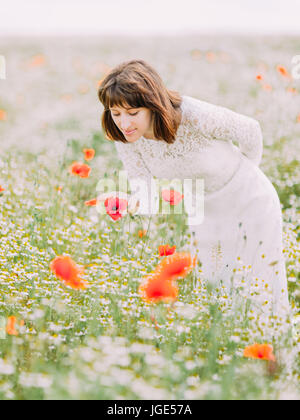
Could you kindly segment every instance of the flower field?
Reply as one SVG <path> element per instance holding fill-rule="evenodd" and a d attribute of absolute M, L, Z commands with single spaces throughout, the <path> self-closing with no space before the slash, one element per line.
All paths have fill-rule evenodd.
<path fill-rule="evenodd" d="M 0 81 L 0 400 L 57 399 L 300 399 L 300 358 L 300 243 L 300 80 L 292 77 L 291 58 L 300 53 L 300 40 L 295 38 L 273 37 L 260 38 L 196 36 L 177 38 L 0 39 L 0 53 L 6 60 L 6 79 Z M 243 293 L 243 263 L 236 277 L 236 287 L 229 292 L 223 285 L 215 286 L 202 277 L 188 251 L 192 239 L 187 231 L 184 214 L 154 215 L 150 217 L 122 213 L 124 203 L 107 200 L 103 203 L 108 213 L 98 213 L 96 185 L 100 179 L 107 177 L 117 180 L 122 166 L 112 142 L 106 139 L 100 124 L 102 109 L 97 97 L 97 87 L 107 72 L 119 62 L 135 58 L 144 59 L 154 66 L 170 89 L 252 116 L 260 122 L 264 138 L 264 153 L 261 168 L 273 183 L 282 202 L 284 242 L 291 314 L 288 324 L 256 315 Z M 119 206 L 120 213 L 114 218 L 112 210 Z"/>

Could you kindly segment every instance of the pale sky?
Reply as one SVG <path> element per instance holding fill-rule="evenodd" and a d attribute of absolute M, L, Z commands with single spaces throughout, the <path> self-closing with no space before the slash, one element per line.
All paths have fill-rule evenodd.
<path fill-rule="evenodd" d="M 181 35 L 185 33 L 221 33 L 244 34 L 300 34 L 300 0 L 133 0 L 0 0 L 0 36 L 11 35 L 102 35 Z"/>

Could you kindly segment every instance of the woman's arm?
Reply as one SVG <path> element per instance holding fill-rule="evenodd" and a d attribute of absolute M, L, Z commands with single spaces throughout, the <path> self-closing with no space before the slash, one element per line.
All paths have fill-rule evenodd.
<path fill-rule="evenodd" d="M 133 143 L 124 143 L 116 141 L 115 143 L 117 152 L 119 157 L 123 164 L 124 169 L 127 173 L 128 180 L 130 185 L 131 195 L 138 194 L 141 199 L 140 208 L 141 214 L 151 214 L 150 210 L 151 202 L 151 184 L 152 176 L 145 164 L 141 154 L 137 149 L 136 151 L 136 145 Z M 138 185 L 140 180 L 141 182 L 140 188 Z"/>
<path fill-rule="evenodd" d="M 219 140 L 223 140 L 237 142 L 242 153 L 255 163 L 258 167 L 261 161 L 263 150 L 263 140 L 262 131 L 259 122 L 252 118 L 235 112 L 227 108 L 219 106 L 200 100 L 196 100 L 197 102 L 195 105 L 197 109 L 198 119 L 198 126 L 201 132 L 204 136 Z"/>

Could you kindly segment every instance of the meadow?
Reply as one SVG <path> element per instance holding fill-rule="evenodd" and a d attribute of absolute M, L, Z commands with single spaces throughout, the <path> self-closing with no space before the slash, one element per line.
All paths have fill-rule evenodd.
<path fill-rule="evenodd" d="M 291 58 L 300 53 L 300 40 L 292 37 L 216 37 L 196 36 L 174 38 L 90 38 L 0 39 L 0 53 L 6 61 L 6 80 L 0 80 L 0 400 L 57 399 L 223 399 L 227 400 L 264 399 L 273 400 L 300 399 L 300 354 L 300 278 L 300 199 L 300 79 L 291 78 Z M 282 204 L 284 243 L 291 313 L 288 331 L 283 333 L 279 323 L 259 319 L 249 311 L 242 286 L 230 293 L 222 287 L 215 287 L 192 270 L 178 282 L 179 295 L 174 302 L 145 303 L 139 292 L 140 283 L 163 259 L 157 251 L 160 245 L 175 245 L 178 252 L 186 250 L 192 239 L 188 234 L 184 214 L 143 216 L 127 215 L 115 221 L 107 214 L 99 214 L 96 207 L 84 204 L 97 196 L 96 185 L 104 177 L 116 178 L 122 166 L 112 142 L 107 140 L 101 129 L 100 118 L 103 109 L 97 98 L 97 87 L 108 70 L 123 61 L 136 58 L 146 59 L 156 68 L 169 88 L 253 117 L 260 122 L 264 138 L 264 152 L 261 168 L 276 188 Z M 50 270 L 50 263 L 60 255 L 69 255 L 84 271 L 82 278 L 89 287 L 74 291 Z M 245 357 L 244 349 L 256 343 L 272 345 L 276 361 Z M 84 148 L 95 150 L 95 158 L 85 162 L 91 169 L 90 176 L 83 178 L 70 173 L 70 165 L 75 161 L 84 162 Z"/>

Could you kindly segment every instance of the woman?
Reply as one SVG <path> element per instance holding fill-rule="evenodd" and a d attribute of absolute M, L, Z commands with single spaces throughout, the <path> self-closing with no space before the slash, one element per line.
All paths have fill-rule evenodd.
<path fill-rule="evenodd" d="M 192 239 L 191 251 L 196 252 L 201 263 L 200 275 L 211 281 L 231 286 L 233 279 L 239 278 L 247 291 L 261 307 L 277 315 L 287 315 L 289 310 L 286 271 L 282 248 L 282 219 L 280 202 L 276 191 L 271 183 L 259 168 L 263 148 L 261 127 L 256 120 L 221 107 L 187 96 L 181 96 L 176 92 L 168 90 L 155 70 L 143 60 L 133 60 L 118 65 L 103 80 L 99 90 L 99 98 L 103 105 L 102 126 L 108 139 L 115 141 L 116 148 L 130 179 L 136 178 L 143 179 L 151 192 L 151 177 L 173 179 L 204 179 L 204 218 L 201 224 L 189 226 Z M 232 143 L 237 141 L 238 147 Z"/>

